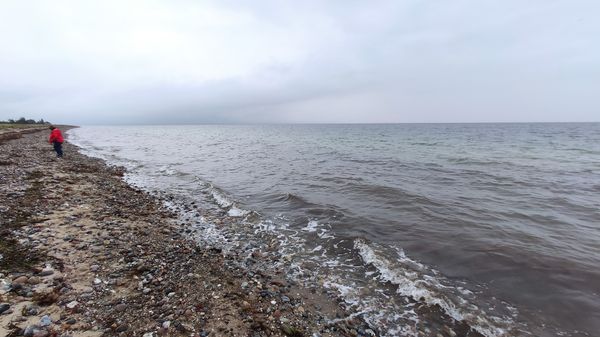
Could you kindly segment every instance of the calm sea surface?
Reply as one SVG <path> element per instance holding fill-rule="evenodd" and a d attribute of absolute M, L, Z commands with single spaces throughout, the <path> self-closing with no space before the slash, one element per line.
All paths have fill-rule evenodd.
<path fill-rule="evenodd" d="M 597 336 L 600 332 L 600 124 L 402 124 L 398 125 L 227 125 L 83 127 L 69 131 L 69 140 L 82 147 L 86 153 L 129 168 L 128 180 L 145 188 L 200 202 L 200 207 L 238 218 L 236 232 L 270 231 L 282 239 L 288 271 L 299 277 L 317 277 L 324 286 L 334 289 L 387 336 L 416 335 L 428 317 L 417 307 L 423 303 L 439 309 L 444 315 L 467 322 L 485 336 Z"/>

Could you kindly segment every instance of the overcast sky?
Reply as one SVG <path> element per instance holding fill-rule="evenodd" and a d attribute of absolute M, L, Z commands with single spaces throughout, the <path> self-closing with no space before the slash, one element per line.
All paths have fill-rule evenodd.
<path fill-rule="evenodd" d="M 26 117 L 46 119 L 56 123 L 88 124 L 151 123 L 425 122 L 600 121 L 600 0 L 396 0 L 392 1 L 320 0 L 287 1 L 113 0 L 89 1 L 71 0 L 0 0 L 0 119 Z"/>

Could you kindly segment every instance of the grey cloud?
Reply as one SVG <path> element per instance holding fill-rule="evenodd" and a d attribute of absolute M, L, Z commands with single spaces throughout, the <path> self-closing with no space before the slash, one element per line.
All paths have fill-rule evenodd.
<path fill-rule="evenodd" d="M 15 117 L 15 112 L 34 111 L 48 119 L 62 122 L 87 123 L 302 122 L 437 122 L 528 121 L 598 121 L 599 102 L 592 91 L 600 85 L 600 49 L 595 42 L 600 32 L 596 17 L 600 12 L 600 5 L 593 1 L 451 1 L 383 1 L 368 3 L 355 1 L 307 2 L 265 1 L 239 4 L 233 1 L 213 2 L 208 11 L 227 22 L 202 25 L 187 14 L 205 10 L 195 2 L 181 0 L 173 2 L 157 2 L 171 14 L 160 18 L 179 21 L 178 26 L 154 24 L 152 8 L 141 18 L 144 30 L 139 31 L 119 20 L 120 29 L 133 29 L 123 35 L 141 43 L 112 52 L 113 43 L 102 45 L 119 32 L 86 31 L 101 38 L 96 45 L 79 46 L 74 38 L 63 38 L 77 33 L 48 24 L 52 50 L 43 50 L 37 58 L 27 54 L 19 61 L 20 50 L 34 50 L 31 34 L 23 31 L 21 45 L 0 58 L 0 71 L 8 75 L 0 80 L 0 119 Z M 0 34 L 0 44 L 7 36 Z"/>

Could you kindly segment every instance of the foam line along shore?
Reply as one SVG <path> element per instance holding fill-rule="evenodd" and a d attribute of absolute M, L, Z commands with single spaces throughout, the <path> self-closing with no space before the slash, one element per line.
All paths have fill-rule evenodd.
<path fill-rule="evenodd" d="M 88 127 L 72 130 L 71 135 L 87 154 L 128 169 L 123 179 L 135 186 L 168 199 L 169 203 L 184 214 L 191 227 L 189 235 L 202 244 L 243 255 L 242 268 L 282 269 L 287 277 L 306 286 L 324 287 L 337 294 L 383 335 L 419 336 L 458 321 L 487 336 L 586 336 L 598 326 L 598 273 L 593 267 L 598 262 L 597 200 L 598 136 L 598 124 L 526 124 L 329 125 L 207 125 Z M 252 257 L 258 249 L 272 262 L 264 264 Z"/>
<path fill-rule="evenodd" d="M 303 336 L 318 335 L 322 336 L 373 335 L 378 333 L 351 311 L 345 309 L 340 300 L 323 289 L 307 289 L 287 280 L 284 274 L 273 274 L 241 268 L 235 252 L 226 253 L 214 247 L 199 246 L 186 232 L 188 228 L 179 216 L 166 208 L 164 202 L 123 182 L 123 168 L 106 166 L 103 161 L 80 154 L 77 147 L 66 141 L 64 159 L 56 159 L 46 141 L 47 133 L 37 132 L 3 142 L 0 161 L 2 206 L 0 210 L 2 237 L 0 268 L 0 336 L 155 336 L 159 335 L 180 336 Z M 269 253 L 256 251 L 252 257 L 256 260 L 264 260 Z"/>

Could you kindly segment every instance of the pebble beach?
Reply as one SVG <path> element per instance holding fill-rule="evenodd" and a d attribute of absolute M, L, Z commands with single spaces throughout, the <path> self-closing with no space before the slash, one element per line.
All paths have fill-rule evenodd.
<path fill-rule="evenodd" d="M 0 315 L 0 336 L 86 336 L 376 336 L 376 328 L 370 327 L 333 294 L 317 287 L 306 288 L 281 273 L 241 268 L 238 254 L 200 245 L 189 237 L 189 226 L 159 198 L 129 185 L 123 181 L 124 168 L 107 166 L 103 161 L 85 156 L 67 140 L 64 145 L 65 159 L 57 159 L 51 146 L 47 144 L 46 129 L 33 132 L 5 133 L 0 140 Z M 251 257 L 258 260 L 268 257 L 268 252 L 255 251 Z"/>

